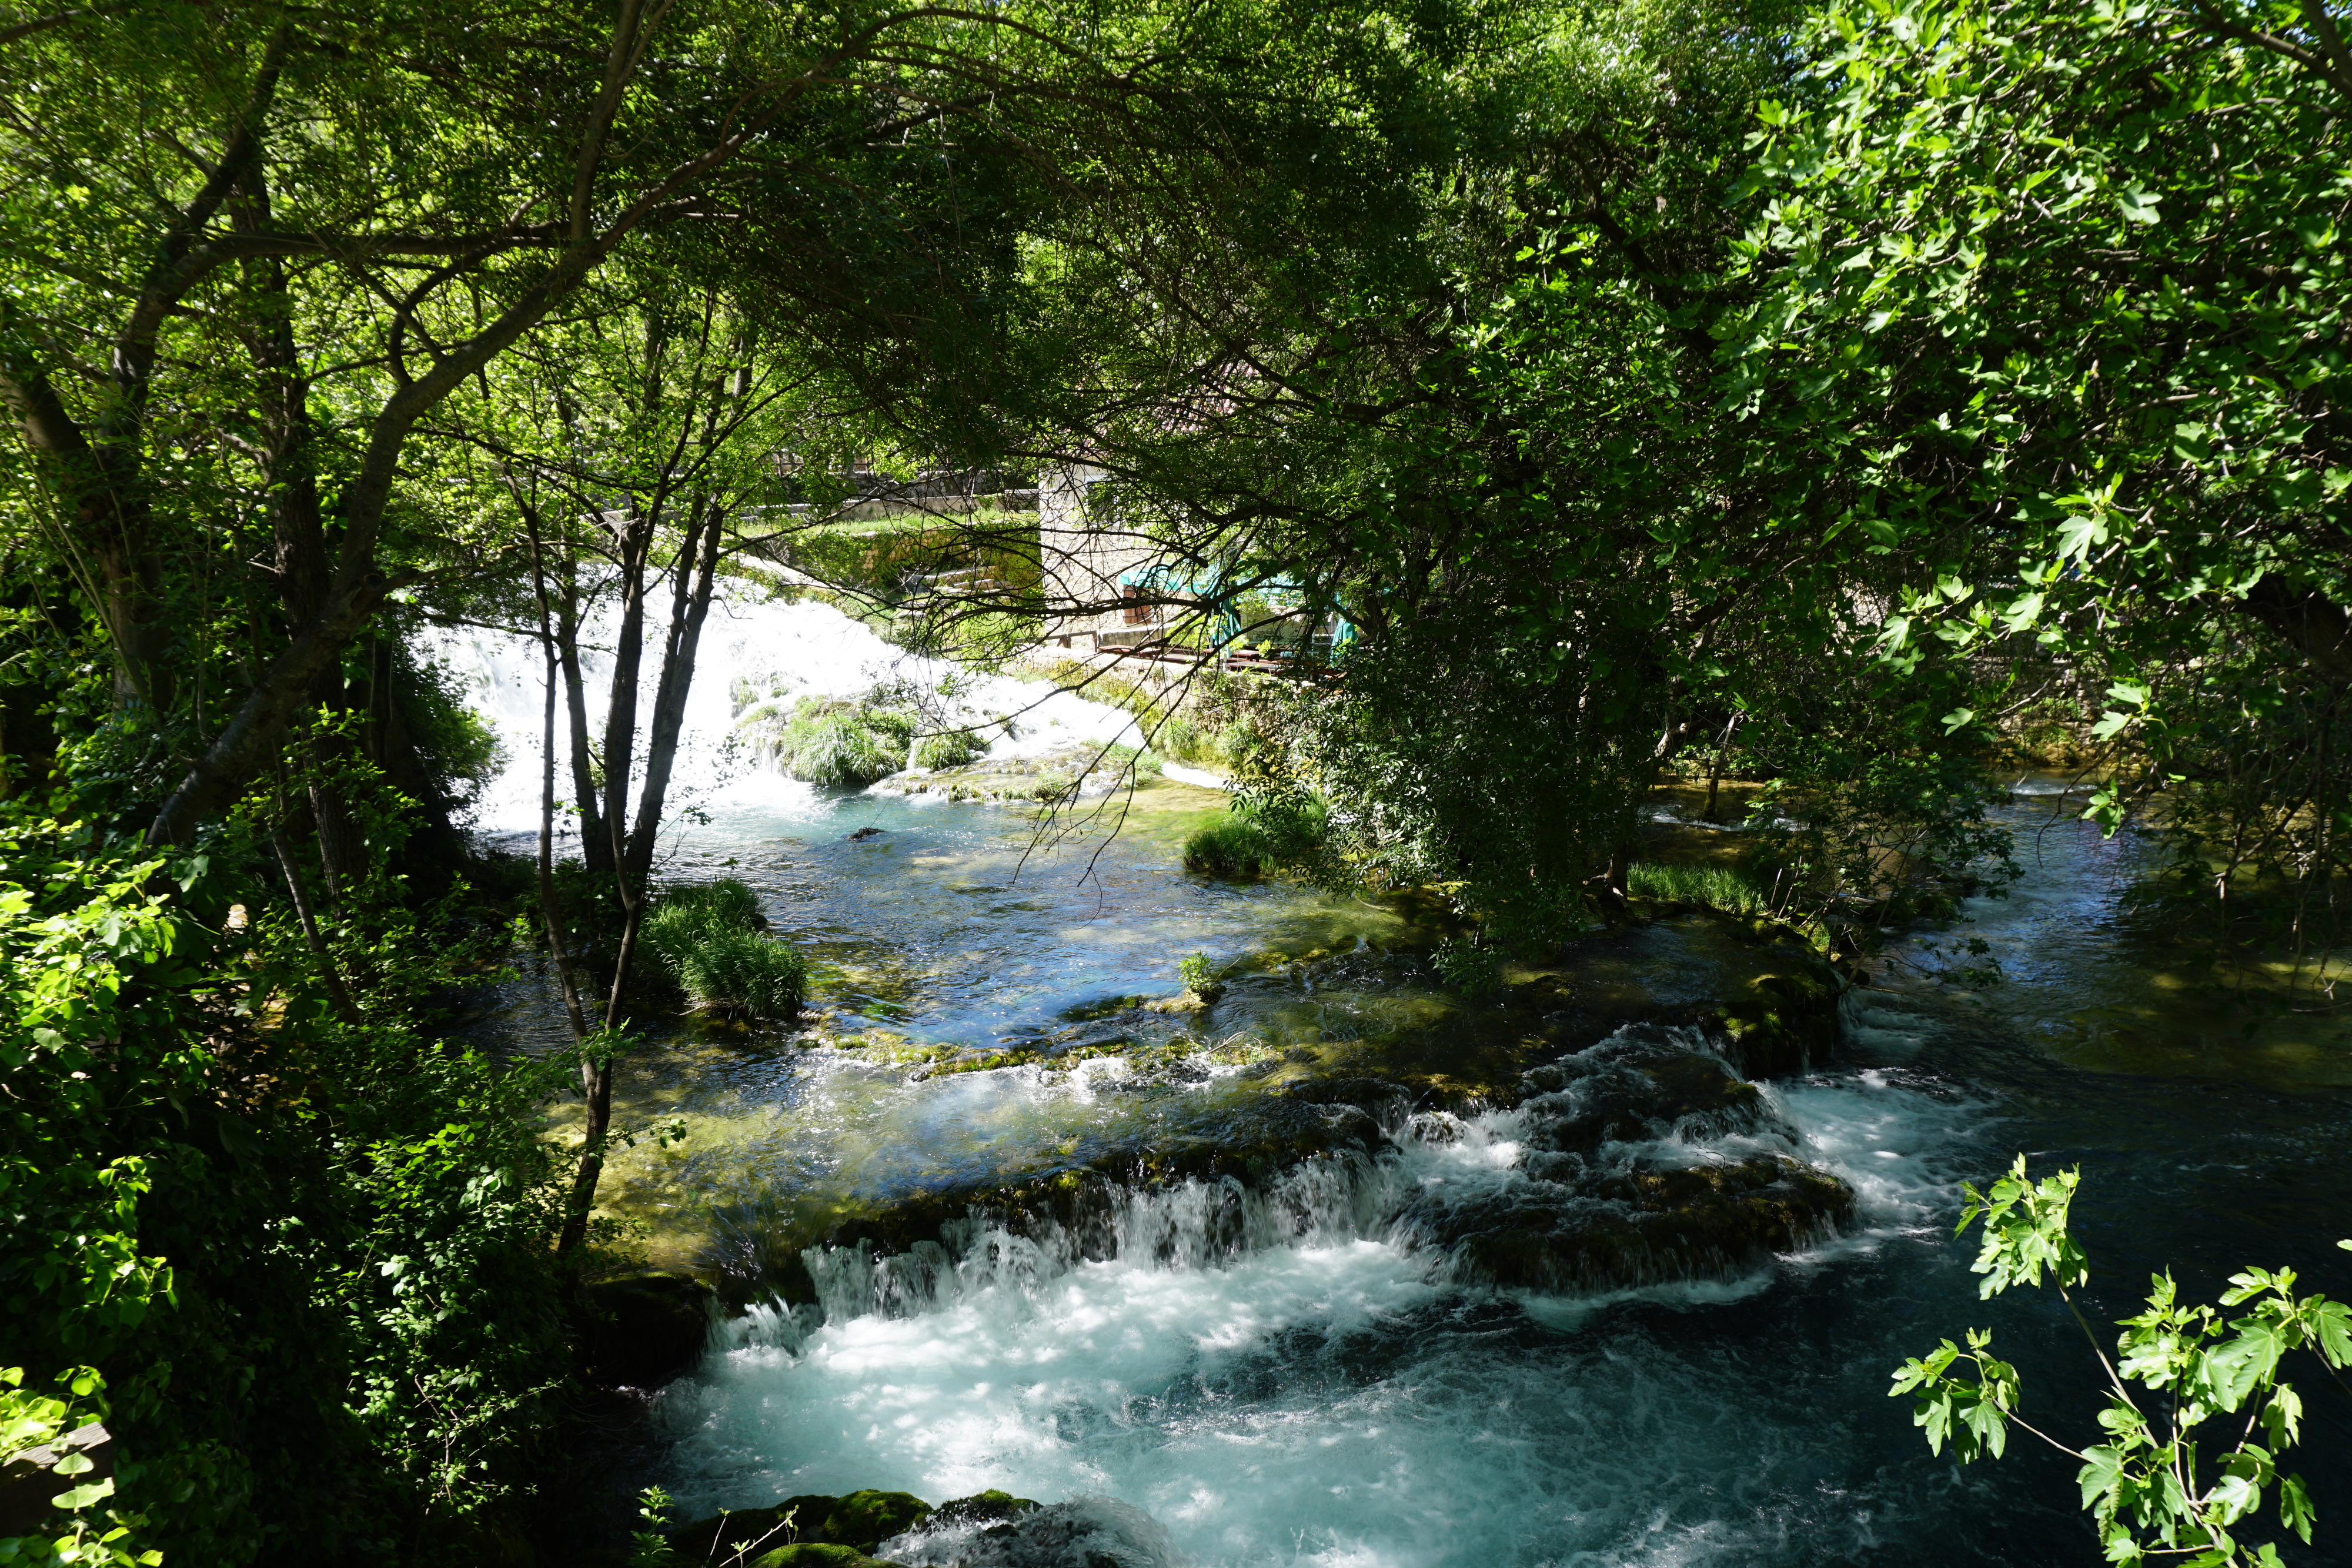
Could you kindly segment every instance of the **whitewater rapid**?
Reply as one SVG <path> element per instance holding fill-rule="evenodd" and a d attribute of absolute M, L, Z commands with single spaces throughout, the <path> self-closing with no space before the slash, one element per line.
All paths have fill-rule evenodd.
<path fill-rule="evenodd" d="M 1899 936 L 1873 987 L 1848 993 L 1833 1066 L 1760 1087 L 1783 1152 L 1841 1177 L 1857 1196 L 1852 1224 L 1727 1276 L 1588 1297 L 1481 1287 L 1402 1220 L 1416 1194 L 1507 1192 L 1527 1174 L 1523 1107 L 1397 1127 L 1379 1155 L 1311 1162 L 1263 1191 L 1201 1184 L 1128 1196 L 1109 1253 L 1034 1229 L 883 1258 L 840 1249 L 812 1260 L 822 1305 L 760 1305 L 729 1325 L 699 1370 L 652 1402 L 668 1446 L 627 1488 L 660 1481 L 686 1516 L 804 1493 L 896 1487 L 937 1501 L 994 1487 L 1042 1500 L 1128 1568 L 1615 1568 L 1619 1565 L 2060 1564 L 2094 1560 L 2097 1543 L 2075 1509 L 2074 1462 L 2025 1447 L 1964 1470 L 1929 1453 L 1887 1383 L 1895 1365 L 1972 1325 L 1992 1326 L 2039 1407 L 2083 1429 L 2104 1396 L 2074 1322 L 2032 1291 L 1980 1302 L 1969 1241 L 1952 1239 L 1961 1180 L 1982 1182 L 2026 1149 L 2039 1169 L 2081 1164 L 2080 1228 L 2095 1256 L 2092 1317 L 2128 1312 L 2151 1271 L 2174 1268 L 2205 1292 L 2247 1261 L 2298 1267 L 2314 1288 L 2352 1296 L 2333 1239 L 2352 1206 L 2352 1098 L 2337 1028 L 2250 1017 L 2196 972 L 2168 969 L 2113 915 L 2136 850 L 2101 837 L 2046 780 L 2023 780 L 2012 809 L 2028 874 L 2007 900 L 1971 902 L 1966 928 Z M 1005 808 L 816 791 L 766 772 L 733 737 L 737 686 L 850 696 L 882 682 L 938 678 L 830 606 L 730 601 L 714 609 L 679 774 L 708 812 L 696 849 L 758 886 L 777 931 L 842 970 L 827 996 L 844 1029 L 887 1028 L 971 1048 L 1025 1040 L 1108 998 L 1172 990 L 1181 956 L 1344 948 L 1364 912 L 1181 875 L 1165 844 L 1036 860 Z M 1030 1066 L 916 1083 L 849 1051 L 682 1038 L 624 1071 L 639 1114 L 690 1113 L 696 1134 L 627 1201 L 709 1255 L 759 1263 L 758 1238 L 797 1209 L 1005 1168 L 1047 1169 L 1066 1141 L 1117 1137 L 1169 1106 L 1108 1059 L 1066 1072 Z M 540 661 L 527 640 L 452 630 L 439 645 L 499 731 L 509 758 L 480 815 L 491 830 L 535 827 Z M 1230 996 L 1222 1007 L 1276 1044 L 1417 1015 L 1370 980 L 1364 996 Z M 983 716 L 1044 698 L 999 747 L 1050 747 L 1070 734 L 1136 743 L 1125 716 L 1028 682 L 980 683 L 968 695 Z M 2352 1511 L 2346 1432 L 2315 1416 L 2305 1466 L 2326 1521 Z M 546 995 L 518 981 L 508 1039 L 561 1028 Z M 1677 1158 L 1738 1157 L 1738 1137 L 1685 1138 Z M 1670 981 L 1691 963 L 1672 941 L 1638 949 Z M 944 1545 L 898 1542 L 899 1562 L 943 1563 Z"/>
<path fill-rule="evenodd" d="M 861 1249 L 811 1249 L 822 1304 L 758 1307 L 736 1322 L 700 1374 L 664 1390 L 656 1410 L 677 1441 L 670 1480 L 687 1515 L 789 1495 L 880 1486 L 938 1500 L 994 1488 L 1045 1500 L 1107 1497 L 1140 1510 L 1166 1530 L 1181 1563 L 1388 1568 L 1504 1563 L 1758 1562 L 1785 1519 L 1679 1525 L 1657 1503 L 1706 1462 L 1728 1404 L 1747 1410 L 1748 1445 L 1799 1454 L 1817 1437 L 1771 1411 L 1749 1368 L 1690 1364 L 1655 1343 L 1604 1332 L 1597 1346 L 1562 1342 L 1612 1319 L 1715 1313 L 1934 1228 L 1961 1172 L 1953 1140 L 1963 1108 L 1879 1072 L 1767 1087 L 1781 1148 L 1846 1178 L 1861 1198 L 1861 1226 L 1738 1276 L 1570 1299 L 1483 1289 L 1454 1281 L 1447 1253 L 1424 1245 L 1397 1216 L 1415 1192 L 1448 1184 L 1494 1187 L 1521 1181 L 1525 1110 L 1414 1117 L 1381 1159 L 1312 1159 L 1258 1193 L 1227 1181 L 1124 1196 L 1116 1256 L 1087 1262 L 1051 1235 L 973 1234 L 930 1256 L 875 1260 Z M 1750 1150 L 1733 1139 L 1681 1143 L 1675 1159 L 1738 1158 Z"/>

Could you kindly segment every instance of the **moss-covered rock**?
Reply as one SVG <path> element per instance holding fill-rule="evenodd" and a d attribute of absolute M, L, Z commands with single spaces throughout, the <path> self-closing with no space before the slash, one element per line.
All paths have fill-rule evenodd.
<path fill-rule="evenodd" d="M 892 1568 L 888 1562 L 873 1556 L 883 1542 L 919 1529 L 984 1527 L 1006 1523 L 1038 1507 L 1034 1501 L 992 1490 L 932 1507 L 919 1498 L 903 1492 L 866 1490 L 836 1496 L 812 1494 L 794 1496 L 767 1507 L 728 1511 L 671 1529 L 666 1535 L 673 1555 L 683 1563 L 748 1563 L 750 1568 Z"/>
<path fill-rule="evenodd" d="M 1758 1131 L 1769 1115 L 1759 1091 L 1733 1074 L 1726 1061 L 1701 1046 L 1663 1030 L 1627 1030 L 1587 1050 L 1530 1071 L 1526 1081 L 1540 1096 L 1528 1106 L 1528 1146 L 1552 1154 L 1597 1155 L 1604 1144 L 1670 1137 L 1713 1137 Z"/>
<path fill-rule="evenodd" d="M 1386 1031 L 1340 1039 L 1302 1032 L 1297 1022 L 1212 1043 L 1135 996 L 1103 997 L 984 1046 L 876 1040 L 866 1047 L 924 1075 L 1032 1064 L 1054 1069 L 1107 1054 L 1121 1064 L 1097 1082 L 1153 1107 L 1150 1116 L 1075 1130 L 1024 1170 L 940 1160 L 928 1184 L 798 1207 L 762 1238 L 761 1252 L 794 1276 L 741 1281 L 741 1297 L 814 1298 L 799 1260 L 806 1248 L 857 1248 L 882 1258 L 924 1249 L 917 1274 L 956 1253 L 976 1228 L 1035 1239 L 1063 1256 L 1109 1257 L 1128 1193 L 1197 1182 L 1263 1192 L 1304 1162 L 1323 1157 L 1354 1169 L 1379 1158 L 1420 1112 L 1471 1113 L 1547 1099 L 1525 1144 L 1532 1175 L 1566 1185 L 1531 1198 L 1540 1214 L 1448 1220 L 1427 1233 L 1439 1247 L 1525 1223 L 1548 1235 L 1561 1204 L 1599 1198 L 1601 1177 L 1658 1176 L 1665 1166 L 1630 1166 L 1625 1148 L 1646 1142 L 1702 1143 L 1780 1132 L 1751 1076 L 1800 1069 L 1829 1048 L 1835 1026 L 1836 979 L 1815 956 L 1770 930 L 1709 916 L 1687 916 L 1597 936 L 1547 967 L 1507 964 L 1493 992 L 1472 1002 L 1426 994 L 1428 964 L 1412 943 L 1297 945 L 1225 963 L 1233 1002 L 1246 1011 L 1304 989 L 1407 990 Z M 1575 1242 L 1580 1259 L 1518 1271 L 1610 1287 L 1685 1272 L 1727 1272 L 1796 1236 L 1840 1223 L 1852 1200 L 1835 1182 L 1765 1192 L 1785 1175 L 1773 1165 L 1735 1199 L 1704 1184 L 1691 1189 L 1687 1227 L 1659 1218 L 1686 1184 L 1667 1181 L 1644 1200 L 1612 1194 L 1623 1221 Z M 1498 1268 L 1474 1246 L 1464 1256 L 1473 1274 Z M 1170 1093 L 1215 1076 L 1224 1082 L 1202 1093 Z"/>
<path fill-rule="evenodd" d="M 1051 802 L 1102 794 L 1132 782 L 1143 782 L 1157 767 L 1129 748 L 1075 742 L 1034 756 L 977 757 L 955 766 L 898 772 L 873 784 L 873 792 L 939 796 L 949 800 Z"/>
<path fill-rule="evenodd" d="M 824 1547 L 825 1553 L 782 1560 L 786 1568 L 815 1568 L 819 1564 L 855 1564 L 884 1541 L 915 1528 L 934 1511 L 922 1499 L 902 1492 L 866 1490 L 842 1495 L 806 1494 L 792 1497 L 769 1507 L 728 1511 L 670 1530 L 667 1537 L 673 1552 L 694 1563 L 731 1561 L 749 1552 L 759 1553 L 749 1560 L 764 1564 L 776 1552 Z"/>
<path fill-rule="evenodd" d="M 1834 1177 L 1782 1156 L 1761 1156 L 1738 1163 L 1677 1166 L 1642 1161 L 1574 1183 L 1529 1182 L 1450 1207 L 1436 1198 L 1418 1202 L 1410 1220 L 1426 1239 L 1449 1249 L 1459 1278 L 1556 1293 L 1580 1293 L 1724 1274 L 1813 1239 L 1853 1219 L 1853 1194 Z"/>
<path fill-rule="evenodd" d="M 831 1505 L 819 1518 L 813 1516 L 802 1531 L 803 1539 L 837 1542 L 871 1552 L 884 1540 L 905 1532 L 925 1519 L 933 1511 L 923 1500 L 905 1492 L 864 1490 L 830 1500 Z"/>
<path fill-rule="evenodd" d="M 954 1526 L 976 1526 L 1007 1522 L 1040 1506 L 1037 1502 L 996 1490 L 989 1490 L 971 1496 L 944 1502 L 925 1522 L 925 1527 L 933 1529 Z"/>
<path fill-rule="evenodd" d="M 1717 1019 L 1743 1074 L 1750 1078 L 1792 1075 L 1826 1058 L 1836 1045 L 1839 982 L 1825 962 L 1798 960 L 1749 978 L 1738 995 L 1720 1008 Z"/>
<path fill-rule="evenodd" d="M 691 1276 L 665 1270 L 645 1270 L 591 1282 L 583 1289 L 579 1312 L 583 1373 L 592 1382 L 606 1386 L 656 1387 L 694 1366 L 707 1347 L 715 1299 L 708 1285 Z"/>
<path fill-rule="evenodd" d="M 752 1560 L 750 1568 L 899 1568 L 883 1560 L 875 1558 L 848 1546 L 824 1542 L 801 1542 L 778 1548 Z"/>

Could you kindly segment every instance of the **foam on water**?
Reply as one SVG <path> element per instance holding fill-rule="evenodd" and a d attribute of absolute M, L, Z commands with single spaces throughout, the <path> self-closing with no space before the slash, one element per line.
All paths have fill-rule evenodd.
<path fill-rule="evenodd" d="M 1113 1498 L 1156 1519 L 1188 1562 L 1405 1568 L 1475 1563 L 1725 1563 L 1778 1560 L 1864 1532 L 1773 1479 L 1840 1436 L 1817 1417 L 1775 1407 L 1765 1370 L 1727 1353 L 1694 1361 L 1654 1333 L 1612 1329 L 1626 1313 L 1688 1317 L 1742 1312 L 1783 1279 L 1906 1234 L 1948 1202 L 1954 1103 L 1872 1071 L 1769 1089 L 1785 1132 L 1717 1140 L 1674 1140 L 1683 1159 L 1737 1158 L 1761 1140 L 1836 1171 L 1857 1189 L 1862 1231 L 1746 1275 L 1568 1300 L 1456 1284 L 1445 1256 L 1393 1222 L 1404 1197 L 1434 1185 L 1503 1186 L 1529 1179 L 1520 1159 L 1528 1111 L 1414 1117 L 1384 1157 L 1310 1161 L 1261 1194 L 1223 1182 L 1123 1197 L 1113 1255 L 1089 1260 L 1070 1239 L 975 1233 L 888 1260 L 847 1249 L 810 1254 L 824 1307 L 755 1309 L 698 1376 L 671 1385 L 656 1407 L 678 1437 L 673 1486 L 687 1511 L 873 1485 L 942 1500 L 995 1487 L 1043 1500 Z M 1743 1450 L 1753 1474 L 1715 1474 L 1707 1456 Z M 1660 1509 L 1657 1500 L 1680 1494 L 1703 1506 Z"/>

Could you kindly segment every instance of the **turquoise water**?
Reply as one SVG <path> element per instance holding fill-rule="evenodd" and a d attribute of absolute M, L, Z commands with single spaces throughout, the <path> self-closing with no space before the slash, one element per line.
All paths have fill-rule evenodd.
<path fill-rule="evenodd" d="M 1304 1172 L 1295 1192 L 1182 1190 L 1136 1200 L 1120 1223 L 1155 1240 L 1101 1258 L 1013 1237 L 905 1275 L 916 1284 L 879 1295 L 858 1275 L 821 1308 L 757 1310 L 653 1411 L 672 1447 L 657 1471 L 688 1511 L 876 1485 L 940 1499 L 994 1486 L 1044 1500 L 1109 1497 L 1156 1520 L 1175 1559 L 1208 1564 L 2091 1563 L 2096 1547 L 2073 1507 L 2072 1461 L 2025 1452 L 1965 1471 L 1931 1458 L 1885 1384 L 1895 1364 L 1971 1323 L 1993 1325 L 2027 1377 L 2029 1409 L 2087 1441 L 2093 1385 L 2087 1350 L 2052 1299 L 1976 1302 L 1969 1247 L 1949 1239 L 1961 1179 L 1985 1179 L 2016 1150 L 2085 1170 L 2079 1228 L 2094 1257 L 2093 1317 L 2124 1312 L 2148 1270 L 2169 1261 L 2200 1291 L 2244 1261 L 2295 1262 L 2315 1287 L 2352 1291 L 2333 1239 L 2352 1229 L 2332 1026 L 2207 1040 L 2225 1009 L 2174 1005 L 2112 907 L 2130 852 L 2025 800 L 2020 824 L 2048 829 L 2015 896 L 1972 912 L 2009 978 L 1982 985 L 1923 947 L 1848 998 L 1839 1060 L 1768 1092 L 1784 1143 L 1856 1186 L 1860 1225 L 1736 1278 L 1576 1301 L 1455 1283 L 1444 1256 L 1392 1225 L 1395 1195 L 1428 1185 L 1525 1181 L 1515 1111 L 1432 1119 L 1375 1170 Z M 1171 988 L 1176 956 L 1339 935 L 1335 911 L 1281 891 L 1220 888 L 1181 875 L 1164 841 L 1120 840 L 1092 862 L 1031 858 L 1002 809 L 809 800 L 793 816 L 730 821 L 695 847 L 761 886 L 780 927 L 893 980 L 845 990 L 845 1014 L 919 1035 L 982 1040 L 1106 993 Z M 867 1184 L 914 1183 L 941 1145 L 1016 1161 L 1022 1140 L 1150 1111 L 1115 1082 L 1022 1068 L 909 1085 L 901 1073 L 779 1043 L 713 1070 L 690 1051 L 669 1066 L 686 1101 L 726 1096 L 740 1120 L 769 1128 L 760 1153 L 706 1154 L 702 1177 L 750 1184 L 766 1206 L 864 1161 Z M 2345 1406 L 2319 1391 L 2303 1468 L 2328 1516 L 2344 1502 Z M 1222 1209 L 1247 1200 L 1274 1214 L 1245 1245 L 1206 1245 Z M 870 819 L 890 834 L 860 845 L 834 835 Z M 1689 1158 L 1736 1156 L 1726 1140 L 1698 1140 Z"/>

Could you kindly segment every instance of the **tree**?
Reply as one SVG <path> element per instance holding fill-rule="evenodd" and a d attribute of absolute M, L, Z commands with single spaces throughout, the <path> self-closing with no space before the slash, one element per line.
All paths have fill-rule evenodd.
<path fill-rule="evenodd" d="M 621 524 L 611 543 L 640 616 L 674 633 L 647 750 L 671 736 L 741 477 L 714 471 L 733 403 L 698 378 L 607 452 L 568 441 L 473 467 L 452 462 L 452 399 L 491 392 L 508 353 L 555 342 L 614 298 L 719 300 L 696 338 L 667 306 L 656 323 L 699 364 L 745 362 L 733 334 L 776 332 L 782 371 L 824 350 L 882 386 L 893 345 L 983 338 L 957 235 L 1001 260 L 1003 223 L 955 224 L 967 190 L 945 137 L 1030 107 L 1068 143 L 1149 93 L 1008 9 L 601 5 L 229 6 L 163 1 L 68 10 L 0 25 L 5 72 L 0 385 L 24 433 L 0 470 L 8 799 L 0 800 L 0 950 L 8 1012 L 0 1043 L 0 1167 L 11 1454 L 53 1420 L 100 1416 L 122 1448 L 117 1497 L 74 1486 L 63 1551 L 217 1563 L 471 1557 L 530 1470 L 571 1373 L 553 1249 L 584 1214 L 594 1170 L 557 1171 L 536 1116 L 576 1057 L 518 1071 L 439 1040 L 428 998 L 505 949 L 509 927 L 456 883 L 439 898 L 403 883 L 398 862 L 415 804 L 399 797 L 383 699 L 415 601 L 446 603 L 502 569 L 515 586 L 580 538 L 578 509 L 536 542 L 509 486 L 561 477 Z M 666 797 L 656 785 L 625 814 L 596 801 L 639 894 Z M 686 460 L 641 465 L 656 429 L 686 434 Z M 878 258 L 898 268 L 891 287 L 863 287 L 858 268 Z M 9 1550 L 57 1557 L 46 1535 Z"/>
<path fill-rule="evenodd" d="M 2346 690 L 2352 677 L 2341 317 L 2347 294 L 2339 230 L 2347 76 L 2336 22 L 2322 6 L 2207 3 L 2068 7 L 2027 0 L 1829 6 L 1801 31 L 1802 72 L 1762 110 L 1756 168 L 1742 188 L 1763 205 L 1740 250 L 1754 297 L 1722 321 L 1725 412 L 1749 430 L 1781 514 L 1904 564 L 1884 635 L 1893 663 L 1976 657 L 1995 677 L 1952 717 L 1962 727 L 2050 705 L 2097 709 L 2112 779 L 2093 810 L 2111 829 L 2157 793 L 2189 873 L 2225 896 L 2243 869 L 2277 871 L 2295 884 L 2295 939 L 2328 941 L 2326 886 L 2346 864 Z"/>
<path fill-rule="evenodd" d="M 1932 666 L 1897 686 L 1872 657 L 1873 614 L 1901 580 L 1895 566 L 1780 509 L 1781 477 L 1716 410 L 1714 320 L 1754 289 L 1726 276 L 1743 223 L 1726 204 L 1743 170 L 1753 99 L 1784 79 L 1783 11 L 1769 5 L 1633 5 L 1586 13 L 1518 3 L 1424 9 L 1392 31 L 1328 17 L 1348 39 L 1276 76 L 1249 143 L 1265 154 L 1171 172 L 1151 200 L 1052 232 L 1053 298 L 1091 324 L 1092 369 L 1027 454 L 1040 462 L 1082 460 L 1113 476 L 1120 528 L 1150 538 L 1171 561 L 1154 595 L 1181 621 L 1277 583 L 1361 632 L 1256 789 L 1351 803 L 1335 816 L 1328 873 L 1393 885 L 1444 882 L 1504 940 L 1542 943 L 1621 901 L 1645 797 L 1689 747 L 1739 743 L 1808 801 L 1801 906 L 1846 905 L 1874 927 L 1901 896 L 2000 847 L 1982 828 L 1981 737 L 1940 723 L 1966 689 L 1964 669 Z"/>
<path fill-rule="evenodd" d="M 701 636 L 721 569 L 755 539 L 765 547 L 794 527 L 778 500 L 780 455 L 809 446 L 807 367 L 782 351 L 759 352 L 751 315 L 714 284 L 682 300 L 666 294 L 676 276 L 655 275 L 626 294 L 607 287 L 603 309 L 512 358 L 479 397 L 453 401 L 445 440 L 475 454 L 473 487 L 498 494 L 519 515 L 528 547 L 526 625 L 544 649 L 547 687 L 538 878 L 541 916 L 579 1058 L 588 1124 L 558 1253 L 572 1253 L 584 1239 L 610 1127 L 613 1052 L 619 1041 Z M 584 932 L 558 894 L 552 864 L 559 693 L 579 840 L 594 915 Z M 608 608 L 614 660 L 607 711 L 591 727 L 581 648 L 591 614 Z M 602 1017 L 592 1025 L 581 991 L 593 980 L 581 969 L 601 959 Z M 649 645 L 655 685 L 650 715 L 640 715 Z M 493 603 L 514 598 L 512 583 L 492 582 Z"/>
<path fill-rule="evenodd" d="M 183 842 L 241 795 L 389 594 L 419 572 L 410 545 L 431 538 L 431 479 L 403 470 L 417 423 L 541 322 L 637 236 L 669 228 L 732 229 L 814 314 L 864 308 L 840 290 L 845 250 L 808 244 L 808 193 L 841 185 L 861 199 L 878 149 L 1041 92 L 1055 69 L 1102 74 L 1007 13 L 931 7 L 771 8 L 513 2 L 457 14 L 360 3 L 300 13 L 174 3 L 62 13 L 11 29 L 7 160 L 28 173 L 7 206 L 12 298 L 0 327 L 0 385 L 27 440 L 18 495 L 78 574 L 117 674 L 117 707 L 145 711 L 171 749 L 142 763 L 152 842 Z M 255 641 L 225 662 L 203 643 L 196 605 L 250 601 Z M 265 580 L 229 570 L 257 526 L 268 542 Z"/>

